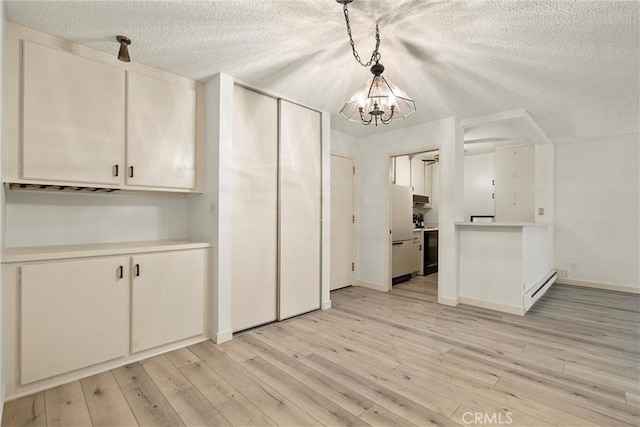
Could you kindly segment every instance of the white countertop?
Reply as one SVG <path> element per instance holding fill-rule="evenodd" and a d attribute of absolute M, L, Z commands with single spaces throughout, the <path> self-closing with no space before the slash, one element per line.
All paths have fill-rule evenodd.
<path fill-rule="evenodd" d="M 549 222 L 456 222 L 455 225 L 458 226 L 486 227 L 543 227 L 553 225 Z"/>
<path fill-rule="evenodd" d="M 109 243 L 83 244 L 8 248 L 4 251 L 2 263 L 9 263 L 87 257 L 142 253 L 159 252 L 174 250 L 179 250 L 209 248 L 211 244 L 207 242 L 200 242 L 185 240 L 164 240 L 160 241 L 127 242 Z"/>

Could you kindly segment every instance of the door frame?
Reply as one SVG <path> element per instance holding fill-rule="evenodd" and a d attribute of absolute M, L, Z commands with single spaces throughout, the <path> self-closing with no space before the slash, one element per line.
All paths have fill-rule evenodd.
<path fill-rule="evenodd" d="M 353 203 L 353 209 L 356 220 L 354 224 L 352 236 L 353 258 L 353 262 L 355 263 L 355 267 L 353 274 L 353 285 L 357 285 L 358 279 L 358 262 L 357 262 L 359 253 L 358 248 L 359 211 L 357 201 L 357 192 L 358 166 L 357 161 L 354 155 L 336 150 L 331 150 L 330 156 L 335 156 L 350 159 L 353 163 L 355 170 L 353 177 L 352 195 Z M 330 218 L 329 227 L 331 227 L 332 218 Z M 331 265 L 330 265 L 329 272 L 331 272 Z M 331 288 L 331 283 L 329 283 L 329 288 Z M 331 212 L 331 205 L 329 210 Z M 330 195 L 330 201 L 331 199 L 331 193 Z"/>
<path fill-rule="evenodd" d="M 441 144 L 434 144 L 425 146 L 391 152 L 387 153 L 387 176 L 388 176 L 386 192 L 386 225 L 389 232 L 387 233 L 386 256 L 387 274 L 385 286 L 389 293 L 392 289 L 392 253 L 391 249 L 392 239 L 391 231 L 392 227 L 392 179 L 392 169 L 391 165 L 394 157 L 420 153 L 437 150 L 441 153 L 442 149 Z M 434 190 L 432 194 L 437 194 L 439 200 L 441 200 L 441 180 L 439 180 L 440 185 Z M 438 204 L 438 226 L 440 229 L 441 219 L 441 211 L 442 203 Z M 438 293 L 440 290 L 441 283 L 439 274 L 438 279 Z"/>

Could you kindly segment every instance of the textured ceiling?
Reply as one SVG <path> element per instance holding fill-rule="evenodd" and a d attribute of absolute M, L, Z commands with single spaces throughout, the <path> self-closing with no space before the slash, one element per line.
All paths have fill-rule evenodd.
<path fill-rule="evenodd" d="M 125 34 L 134 40 L 130 49 L 132 60 L 194 79 L 203 79 L 221 71 L 248 83 L 268 89 L 332 113 L 332 127 L 358 136 L 453 115 L 463 118 L 525 107 L 553 142 L 567 142 L 601 136 L 639 132 L 639 3 L 635 1 L 526 0 L 450 1 L 406 0 L 355 0 L 349 7 L 355 42 L 363 58 L 368 58 L 374 45 L 374 22 L 380 23 L 382 63 L 387 67 L 384 75 L 415 99 L 418 111 L 406 120 L 376 128 L 347 122 L 336 113 L 370 73 L 355 62 L 350 52 L 341 5 L 332 0 L 76 1 L 5 1 L 5 18 L 11 21 L 104 51 L 117 53 L 116 34 Z"/>

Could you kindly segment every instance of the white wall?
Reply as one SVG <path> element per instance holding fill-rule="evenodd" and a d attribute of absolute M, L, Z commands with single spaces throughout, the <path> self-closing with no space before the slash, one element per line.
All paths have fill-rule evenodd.
<path fill-rule="evenodd" d="M 488 215 L 493 216 L 495 211 L 494 199 L 492 197 L 494 190 L 493 180 L 495 179 L 495 152 L 466 156 L 464 159 L 464 221 L 470 221 L 470 215 Z"/>
<path fill-rule="evenodd" d="M 380 261 L 389 259 L 390 245 L 390 207 L 387 203 L 390 190 L 389 169 L 389 156 L 449 147 L 452 154 L 455 150 L 456 124 L 453 117 L 404 128 L 379 133 L 372 136 L 360 138 L 346 137 L 333 130 L 332 150 L 345 151 L 345 144 L 357 145 L 356 156 L 356 218 L 357 248 L 356 270 L 358 282 L 385 290 L 390 280 L 389 264 Z M 446 247 L 448 238 L 452 245 L 457 245 L 452 236 L 446 236 L 442 246 Z M 458 219 L 451 215 L 451 230 L 453 234 L 453 221 Z M 451 204 L 456 196 L 451 195 Z M 453 155 L 448 159 L 453 162 Z M 453 181 L 449 180 L 447 186 Z"/>
<path fill-rule="evenodd" d="M 6 191 L 6 222 L 5 239 L 7 247 L 71 244 L 183 239 L 187 237 L 187 200 L 184 196 L 92 194 L 69 194 L 42 192 L 14 191 Z"/>
<path fill-rule="evenodd" d="M 639 134 L 597 139 L 585 142 L 557 145 L 555 159 L 555 249 L 554 264 L 556 268 L 566 270 L 569 279 L 628 287 L 638 291 L 640 279 L 639 274 L 640 255 L 639 248 L 640 233 L 639 148 Z"/>
<path fill-rule="evenodd" d="M 231 209 L 232 203 L 230 185 L 232 174 L 231 164 L 225 161 L 225 153 L 231 153 L 233 149 L 232 139 L 233 131 L 233 95 L 234 81 L 232 77 L 225 74 L 219 73 L 204 83 L 204 88 L 199 94 L 204 105 L 200 119 L 204 124 L 204 164 L 205 172 L 203 192 L 200 196 L 189 200 L 189 225 L 188 232 L 191 239 L 210 242 L 213 246 L 209 263 L 210 269 L 209 277 L 213 294 L 209 296 L 209 308 L 211 315 L 209 333 L 217 343 L 232 339 L 231 323 L 231 251 L 227 249 L 231 247 Z"/>
<path fill-rule="evenodd" d="M 357 155 L 358 145 L 358 138 L 356 137 L 337 130 L 331 129 L 330 132 L 331 140 L 330 147 L 331 154 L 335 154 L 342 155 L 353 158 Z"/>

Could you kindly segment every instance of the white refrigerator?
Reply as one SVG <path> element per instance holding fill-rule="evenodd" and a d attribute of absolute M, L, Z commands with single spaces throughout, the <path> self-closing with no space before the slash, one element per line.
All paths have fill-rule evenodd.
<path fill-rule="evenodd" d="M 411 186 L 392 185 L 392 279 L 410 278 L 413 271 L 413 238 L 412 234 L 413 228 L 412 216 L 413 206 L 413 196 Z"/>

